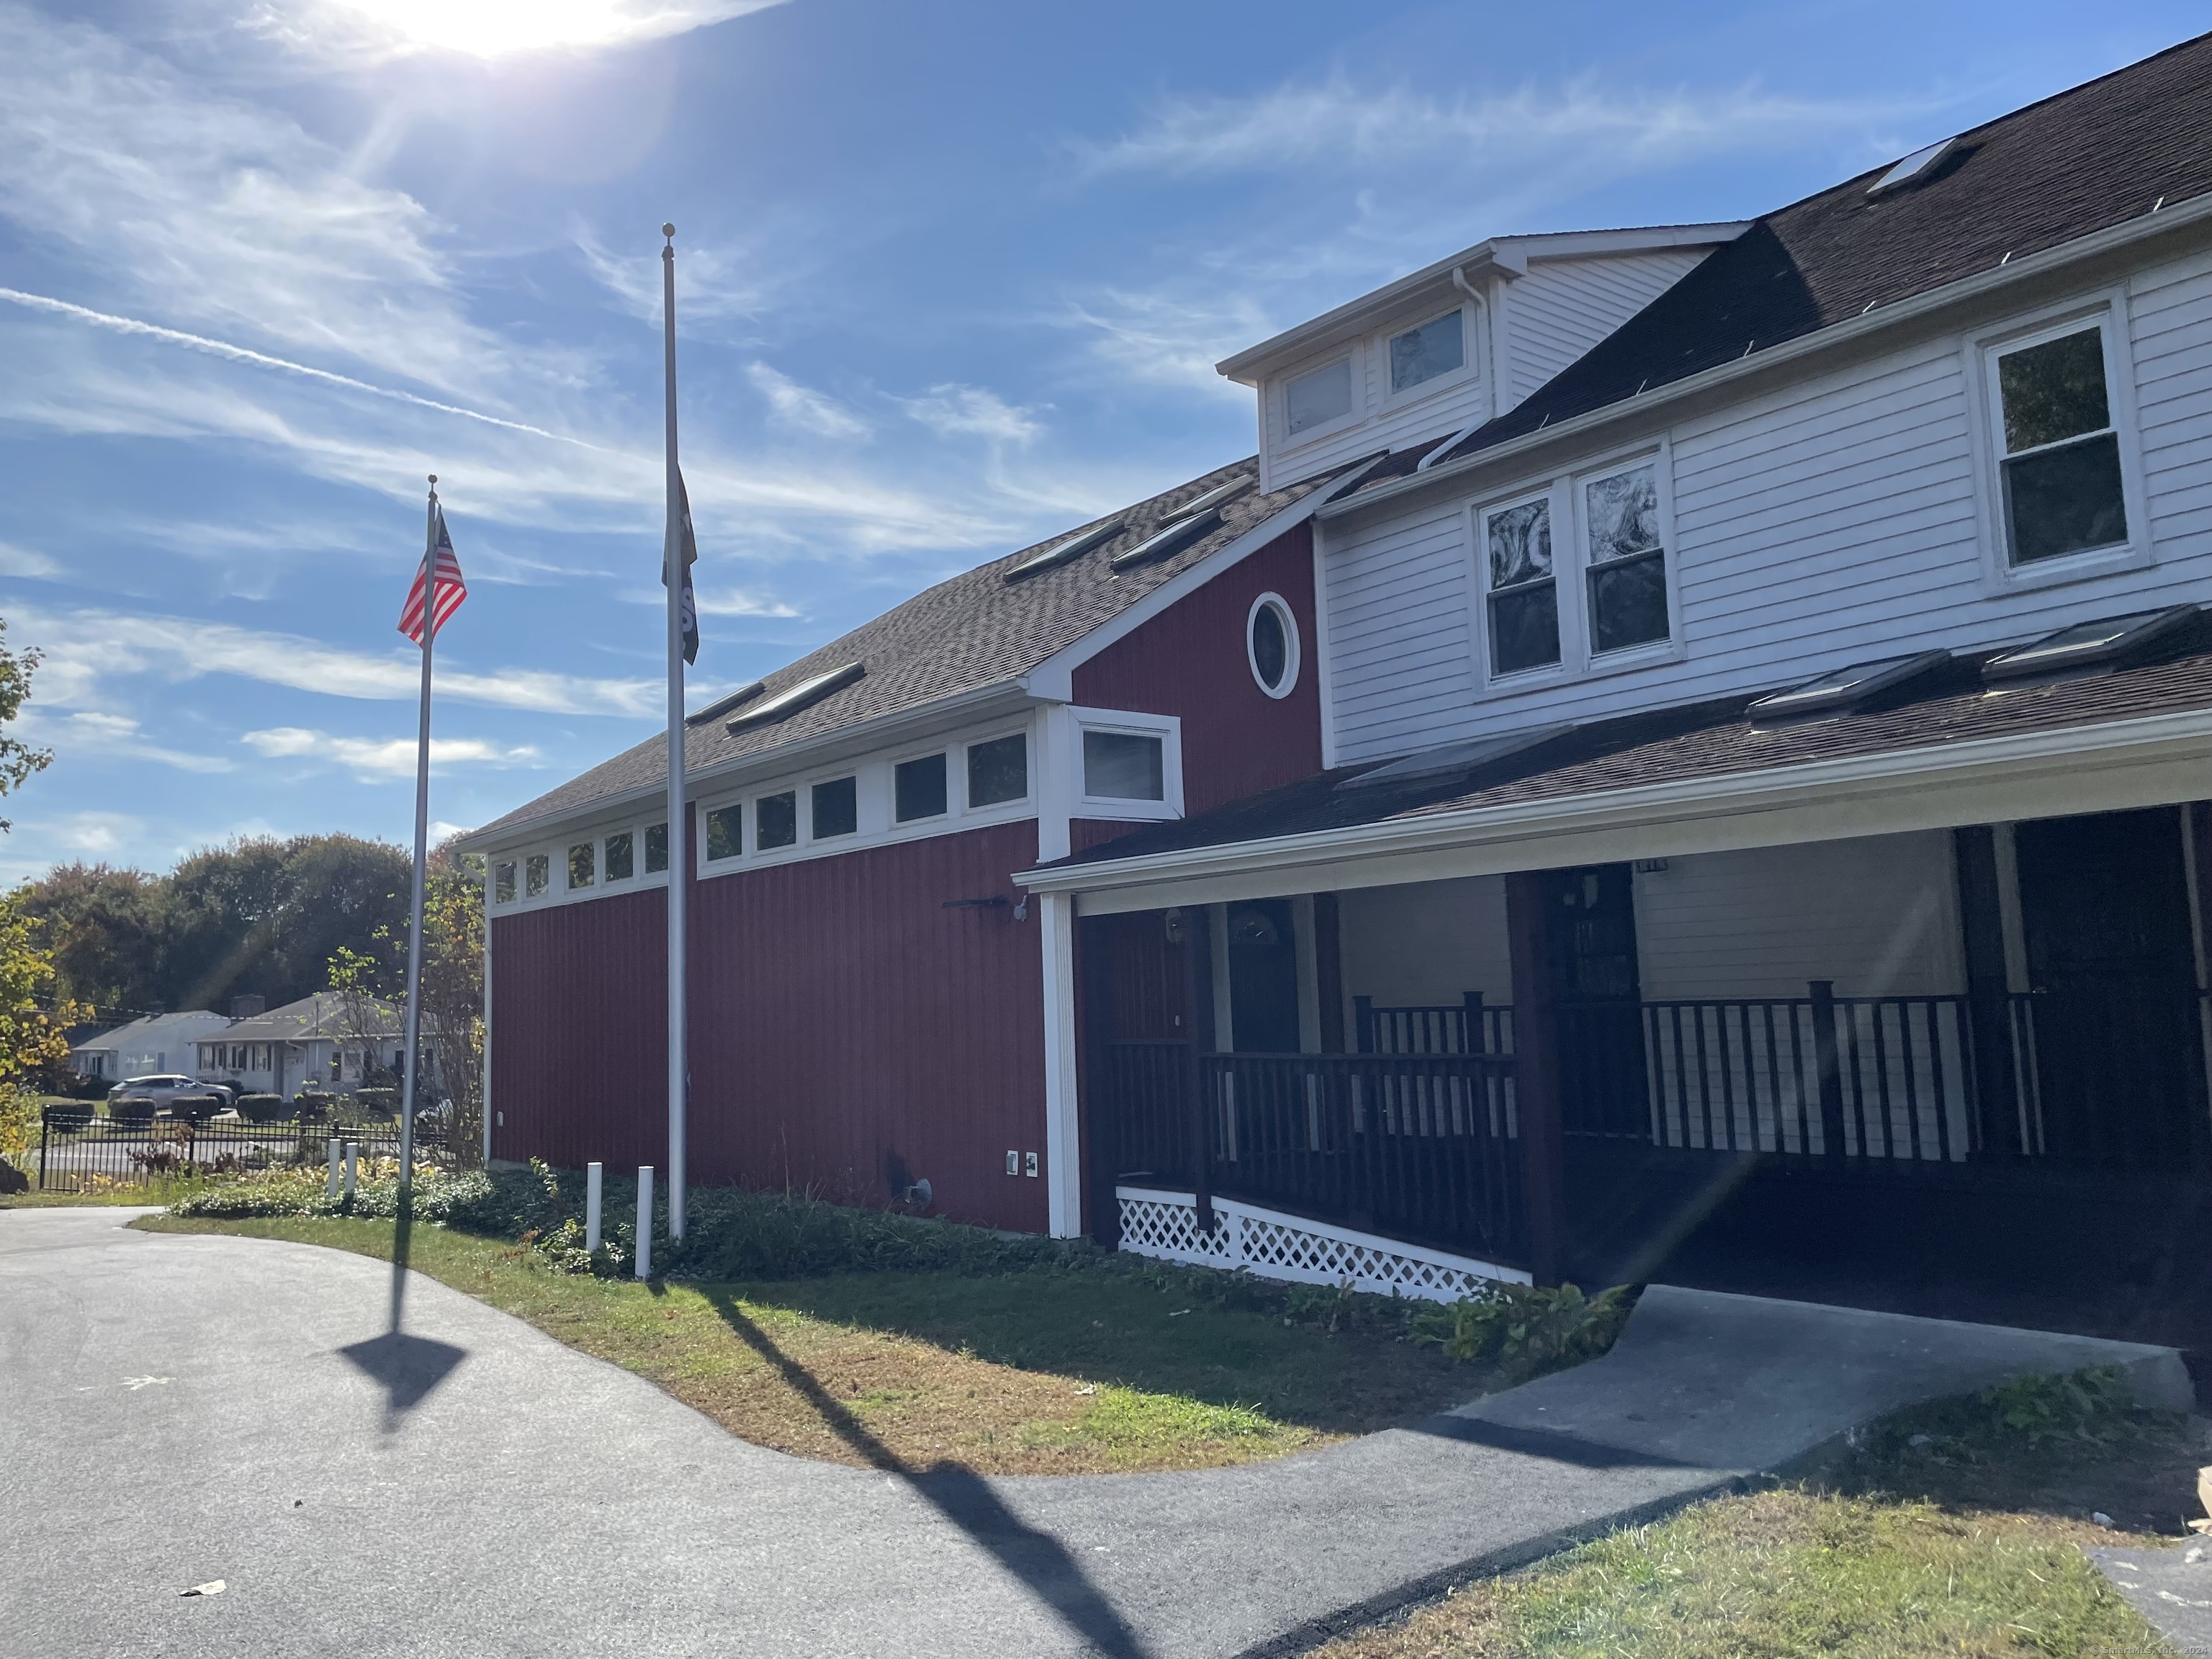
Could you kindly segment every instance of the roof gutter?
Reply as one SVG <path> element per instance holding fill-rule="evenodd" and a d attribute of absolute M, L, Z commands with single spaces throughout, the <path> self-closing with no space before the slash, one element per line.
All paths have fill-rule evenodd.
<path fill-rule="evenodd" d="M 1930 784 L 2039 769 L 2070 775 L 2100 768 L 2201 757 L 2212 738 L 2212 707 L 2142 717 L 1542 799 L 1431 813 L 1368 824 L 1018 872 L 1012 879 L 1026 890 L 1042 893 L 1090 892 L 1352 861 L 1822 805 Z"/>
<path fill-rule="evenodd" d="M 1715 390 L 1856 343 L 2063 269 L 2212 219 L 2212 191 L 2176 205 L 2158 205 L 2136 217 L 1893 303 L 1742 357 L 1377 487 L 1355 498 L 1328 506 L 1316 515 L 1332 520 L 1465 475 L 1501 465 L 1549 446 L 1601 432 L 1616 422 L 1692 399 Z"/>

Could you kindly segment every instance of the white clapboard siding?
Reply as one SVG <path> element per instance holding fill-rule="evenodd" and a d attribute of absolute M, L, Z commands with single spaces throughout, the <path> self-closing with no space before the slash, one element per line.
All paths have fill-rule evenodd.
<path fill-rule="evenodd" d="M 1501 376 L 1506 409 L 1523 399 L 1644 308 L 1708 255 L 1708 248 L 1675 248 L 1626 255 L 1531 262 L 1526 275 L 1502 285 L 1501 332 L 1510 371 Z"/>
<path fill-rule="evenodd" d="M 1338 896 L 1342 976 L 1346 998 L 1370 996 L 1378 1006 L 1438 1006 L 1459 1005 L 1467 992 L 1480 992 L 1488 1001 L 1502 1004 L 1511 1001 L 1511 977 L 1503 877 L 1486 877 L 1346 890 Z"/>
<path fill-rule="evenodd" d="M 1334 763 L 1351 763 L 1560 720 L 1582 720 L 1774 686 L 1852 661 L 1936 646 L 1969 651 L 2027 639 L 2066 624 L 2185 599 L 2203 599 L 2212 579 L 2212 259 L 2196 258 L 2137 273 L 2127 299 L 2142 488 L 2155 562 L 2057 586 L 2002 587 L 1993 583 L 1980 491 L 1987 472 L 1969 400 L 1981 397 L 1978 367 L 1960 339 L 1936 339 L 1679 422 L 1668 434 L 1674 507 L 1668 555 L 1678 579 L 1680 655 L 1616 674 L 1570 672 L 1542 683 L 1486 690 L 1480 672 L 1466 499 L 1429 499 L 1325 526 Z M 1577 580 L 1562 526 L 1562 580 Z"/>
<path fill-rule="evenodd" d="M 1644 995 L 1649 1000 L 1803 997 L 1810 980 L 1832 980 L 1838 994 L 1852 998 L 1956 994 L 1965 990 L 1950 838 L 1946 831 L 1929 831 L 1674 858 L 1660 871 L 1639 870 L 1632 878 Z"/>

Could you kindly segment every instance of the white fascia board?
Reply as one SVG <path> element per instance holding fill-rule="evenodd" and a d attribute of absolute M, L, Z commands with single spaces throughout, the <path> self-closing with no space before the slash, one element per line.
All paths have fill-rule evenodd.
<path fill-rule="evenodd" d="M 1054 702 L 1073 702 L 1072 676 L 1075 669 L 1171 607 L 1205 584 L 1315 515 L 1331 495 L 1352 485 L 1387 457 L 1381 453 L 1342 471 L 1165 582 L 1086 634 L 1033 666 L 1015 683 L 1031 698 Z"/>
<path fill-rule="evenodd" d="M 1684 246 L 1712 246 L 1733 240 L 1748 228 L 1748 221 L 1509 236 L 1491 239 L 1443 258 L 1231 356 L 1217 364 L 1217 372 L 1235 382 L 1256 386 L 1276 360 L 1308 355 L 1336 336 L 1359 332 L 1370 319 L 1406 303 L 1428 287 L 1449 287 L 1455 267 L 1473 276 L 1492 268 L 1511 276 L 1525 275 L 1530 260 L 1631 253 Z"/>
<path fill-rule="evenodd" d="M 988 719 L 1002 708 L 1009 713 L 1031 701 L 1018 679 L 998 681 L 824 732 L 805 740 L 756 751 L 686 772 L 686 800 L 750 777 L 768 777 L 836 758 L 842 754 L 862 755 L 903 743 L 935 727 Z M 480 830 L 456 838 L 455 846 L 462 851 L 491 853 L 538 840 L 554 827 L 604 817 L 622 816 L 667 797 L 665 781 L 601 796 L 586 802 L 503 826 L 495 832 Z"/>
<path fill-rule="evenodd" d="M 1509 848 L 1533 868 L 1589 861 L 1577 856 L 1558 857 L 1542 844 L 1605 831 L 1665 832 L 1714 818 L 1826 815 L 1836 836 L 1864 833 L 1849 821 L 1856 802 L 1942 787 L 2036 783 L 2053 792 L 2049 811 L 2100 810 L 2086 800 L 2091 775 L 2128 769 L 2180 768 L 2182 788 L 2202 794 L 2201 770 L 2212 754 L 2212 708 L 2176 713 L 1506 805 L 1426 814 L 1413 818 L 1016 873 L 1014 881 L 1031 891 L 1091 894 L 1264 874 L 1266 885 L 1285 891 L 1304 890 L 1295 872 L 1334 866 L 1332 885 L 1369 884 L 1342 878 L 1346 864 L 1487 847 Z M 1772 844 L 1813 838 L 1793 832 L 1772 836 Z"/>
<path fill-rule="evenodd" d="M 1698 399 L 1739 381 L 1757 379 L 1815 357 L 1861 347 L 1872 337 L 1980 301 L 2010 287 L 2037 282 L 2075 264 L 2089 262 L 2152 238 L 2172 234 L 2212 218 L 2212 191 L 2179 204 L 2161 206 L 2120 223 L 1890 304 L 1766 349 L 1395 481 L 1319 516 L 1337 518 L 1474 473 L 1498 468 L 1509 470 L 1533 453 L 1581 439 L 1601 444 L 1607 427 L 1646 420 L 1654 411 Z"/>

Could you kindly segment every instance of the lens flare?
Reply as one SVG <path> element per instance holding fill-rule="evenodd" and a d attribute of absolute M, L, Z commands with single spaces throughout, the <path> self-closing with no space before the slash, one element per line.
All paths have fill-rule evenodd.
<path fill-rule="evenodd" d="M 759 9 L 764 0 L 338 0 L 339 8 L 417 46 L 441 49 L 485 58 L 538 50 L 602 47 L 676 34 Z"/>

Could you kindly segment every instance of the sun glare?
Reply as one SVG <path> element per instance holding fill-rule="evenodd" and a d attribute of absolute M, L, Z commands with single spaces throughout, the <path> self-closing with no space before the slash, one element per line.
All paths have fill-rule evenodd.
<path fill-rule="evenodd" d="M 340 0 L 344 9 L 392 32 L 413 45 L 453 51 L 486 58 L 534 50 L 610 46 L 679 33 L 753 9 L 745 0 Z"/>

